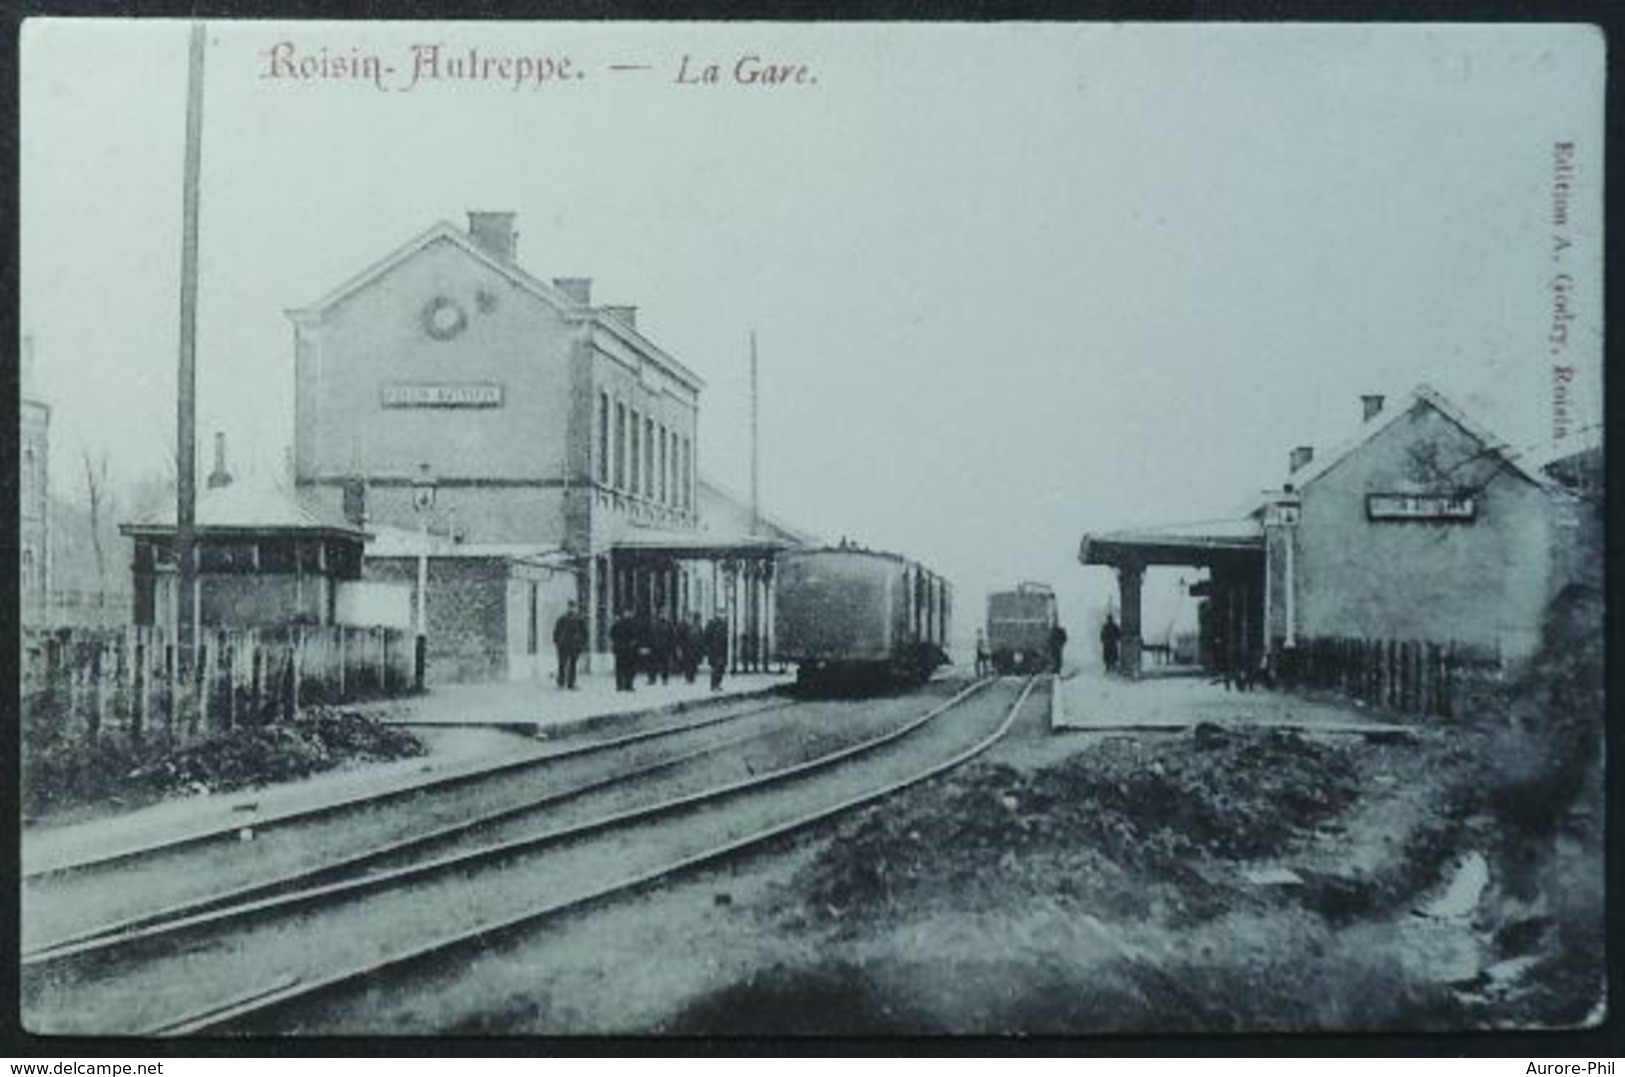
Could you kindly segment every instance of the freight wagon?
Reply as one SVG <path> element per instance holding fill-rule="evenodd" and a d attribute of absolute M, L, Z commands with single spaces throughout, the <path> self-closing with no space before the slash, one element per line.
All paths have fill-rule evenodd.
<path fill-rule="evenodd" d="M 945 643 L 950 628 L 952 589 L 943 578 L 918 563 L 895 554 L 844 546 L 784 553 L 776 561 L 775 635 L 779 660 L 796 663 L 802 683 L 925 682 L 936 668 L 947 662 Z"/>

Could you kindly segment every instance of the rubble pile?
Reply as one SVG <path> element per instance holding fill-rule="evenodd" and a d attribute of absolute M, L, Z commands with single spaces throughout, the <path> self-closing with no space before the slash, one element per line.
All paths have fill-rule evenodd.
<path fill-rule="evenodd" d="M 427 747 L 412 734 L 352 712 L 319 707 L 306 709 L 295 722 L 239 727 L 178 748 L 156 739 L 140 742 L 110 737 L 58 744 L 50 752 L 36 751 L 26 761 L 23 789 L 24 814 L 35 815 L 93 806 L 127 806 L 178 795 L 198 795 L 300 778 L 354 761 L 385 761 L 425 754 Z"/>
<path fill-rule="evenodd" d="M 424 754 L 425 747 L 411 734 L 349 712 L 316 708 L 303 712 L 296 722 L 264 725 L 231 731 L 162 757 L 129 772 L 130 781 L 160 795 L 220 791 L 304 777 L 352 761 L 384 761 Z"/>
<path fill-rule="evenodd" d="M 1199 890 L 1204 883 L 1195 865 L 1206 859 L 1248 859 L 1272 855 L 1353 802 L 1360 790 L 1355 756 L 1348 746 L 1323 744 L 1288 732 L 1229 731 L 1201 725 L 1189 737 L 1159 741 L 1154 752 L 1134 739 L 1108 739 L 1055 765 L 1027 773 L 999 764 L 980 764 L 889 801 L 852 820 L 800 880 L 808 911 L 820 919 L 901 908 L 934 894 L 964 898 L 983 892 L 995 903 L 1017 873 L 1050 872 L 1063 860 L 1076 875 L 1082 858 L 1092 859 L 1091 877 L 1135 875 Z"/>

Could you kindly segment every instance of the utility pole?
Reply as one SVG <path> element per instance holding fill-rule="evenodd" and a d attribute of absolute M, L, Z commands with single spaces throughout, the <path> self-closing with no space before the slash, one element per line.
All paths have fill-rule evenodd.
<path fill-rule="evenodd" d="M 759 408 L 757 343 L 755 329 L 750 330 L 750 430 L 751 452 L 750 485 L 751 537 L 758 534 L 760 525 L 758 412 Z"/>
<path fill-rule="evenodd" d="M 180 345 L 177 403 L 177 525 L 176 536 L 177 584 L 176 593 L 177 657 L 181 668 L 189 670 L 194 659 L 200 609 L 197 581 L 195 517 L 196 471 L 196 326 L 198 279 L 199 182 L 203 109 L 202 88 L 204 64 L 205 24 L 199 19 L 192 22 L 190 35 L 183 190 L 183 222 L 180 311 Z"/>

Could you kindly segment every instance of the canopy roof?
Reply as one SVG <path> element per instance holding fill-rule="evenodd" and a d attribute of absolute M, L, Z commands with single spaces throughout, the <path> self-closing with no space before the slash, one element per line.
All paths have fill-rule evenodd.
<path fill-rule="evenodd" d="M 195 525 L 199 534 L 282 533 L 296 532 L 322 534 L 358 539 L 367 537 L 364 530 L 340 518 L 323 516 L 307 508 L 281 488 L 249 480 L 200 491 L 195 504 Z M 176 531 L 176 506 L 173 500 L 167 500 L 161 508 L 142 519 L 121 525 L 121 531 L 130 535 L 153 535 L 170 534 Z"/>
<path fill-rule="evenodd" d="M 1126 562 L 1150 565 L 1206 566 L 1217 560 L 1228 560 L 1240 556 L 1262 556 L 1264 545 L 1261 525 L 1255 517 L 1230 519 L 1083 535 L 1078 558 L 1084 564 L 1120 565 Z"/>

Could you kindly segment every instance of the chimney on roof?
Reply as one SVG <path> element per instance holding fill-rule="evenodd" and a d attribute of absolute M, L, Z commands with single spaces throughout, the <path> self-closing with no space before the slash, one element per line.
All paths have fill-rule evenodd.
<path fill-rule="evenodd" d="M 367 489 L 365 480 L 358 476 L 352 475 L 344 480 L 342 498 L 342 513 L 345 520 L 354 526 L 364 528 L 368 521 L 367 506 Z"/>
<path fill-rule="evenodd" d="M 604 310 L 611 316 L 616 318 L 628 326 L 635 328 L 637 307 L 628 305 L 605 306 Z"/>
<path fill-rule="evenodd" d="M 1312 461 L 1314 452 L 1313 446 L 1298 446 L 1291 451 L 1289 458 L 1289 473 L 1294 473 L 1301 469 Z"/>
<path fill-rule="evenodd" d="M 211 490 L 229 486 L 233 480 L 226 463 L 226 449 L 225 434 L 221 432 L 215 432 L 215 459 L 214 466 L 206 481 L 206 487 Z"/>
<path fill-rule="evenodd" d="M 516 213 L 511 211 L 468 211 L 469 237 L 486 253 L 502 261 L 511 262 L 517 258 L 517 235 L 514 225 Z"/>
<path fill-rule="evenodd" d="M 590 305 L 591 286 L 592 282 L 590 278 L 553 278 L 553 285 L 574 301 L 583 305 Z"/>
<path fill-rule="evenodd" d="M 1363 420 L 1368 422 L 1382 411 L 1385 400 L 1384 394 L 1366 394 L 1361 396 L 1363 411 Z"/>

